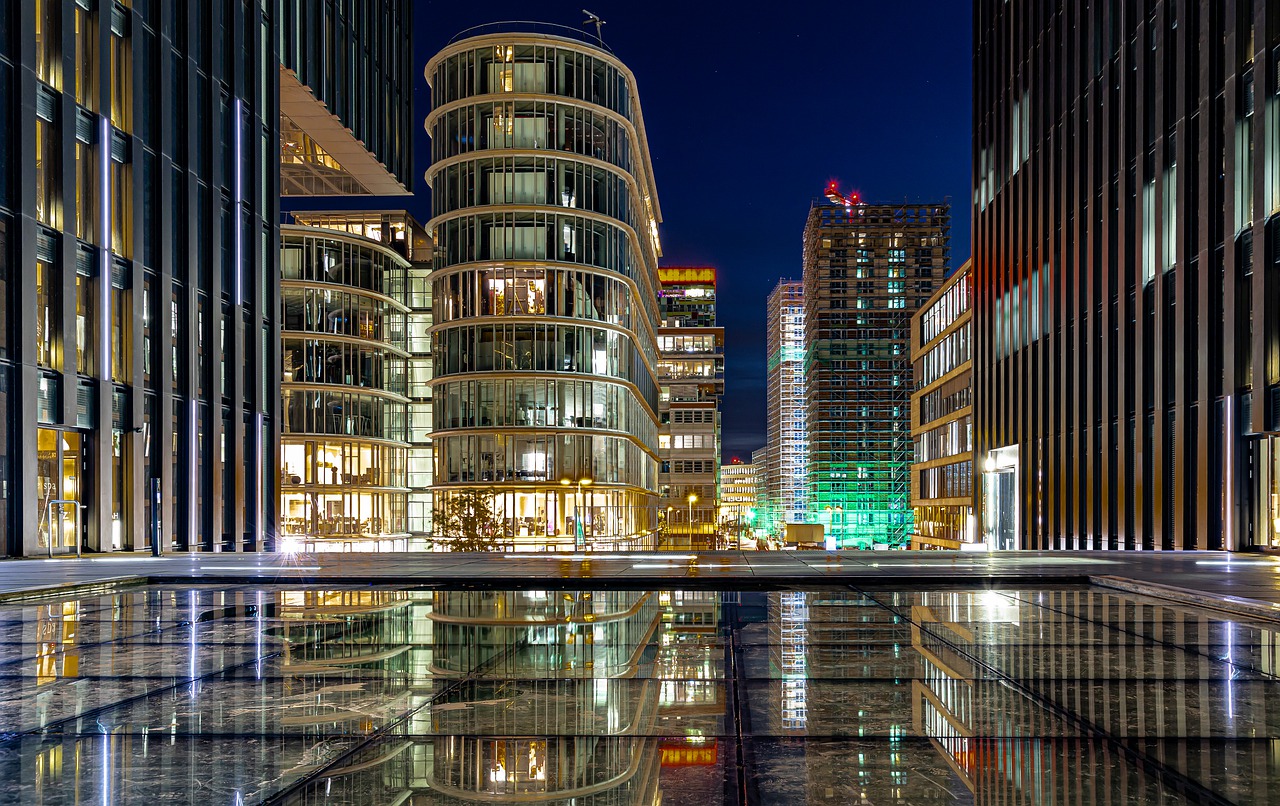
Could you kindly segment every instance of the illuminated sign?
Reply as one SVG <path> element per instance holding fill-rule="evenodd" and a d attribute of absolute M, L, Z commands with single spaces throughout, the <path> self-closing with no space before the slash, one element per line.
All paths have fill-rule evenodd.
<path fill-rule="evenodd" d="M 660 744 L 661 767 L 714 766 L 718 760 L 718 745 L 714 741 L 704 745 L 670 744 Z"/>
<path fill-rule="evenodd" d="M 715 285 L 717 269 L 710 267 L 663 267 L 658 269 L 659 284 L 668 285 L 703 284 Z"/>

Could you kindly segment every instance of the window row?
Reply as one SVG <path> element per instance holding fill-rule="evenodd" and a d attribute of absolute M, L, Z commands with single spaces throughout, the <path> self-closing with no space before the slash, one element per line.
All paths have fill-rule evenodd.
<path fill-rule="evenodd" d="M 915 439 L 915 461 L 921 463 L 973 451 L 972 416 L 966 415 L 918 435 Z"/>
<path fill-rule="evenodd" d="M 664 464 L 668 467 L 667 472 L 678 474 L 699 474 L 714 473 L 716 469 L 714 460 L 673 460 Z"/>
<path fill-rule="evenodd" d="M 920 346 L 925 345 L 947 329 L 957 318 L 971 307 L 972 301 L 969 272 L 962 270 L 961 276 L 931 304 L 922 313 L 919 320 L 920 332 Z"/>
<path fill-rule="evenodd" d="M 650 414 L 629 388 L 610 382 L 558 378 L 512 379 L 483 379 L 436 384 L 433 391 L 436 430 L 478 427 L 539 427 L 608 429 L 629 433 L 647 445 L 656 445 L 656 426 Z"/>
<path fill-rule="evenodd" d="M 623 379 L 636 385 L 653 410 L 657 409 L 656 385 L 636 346 L 629 337 L 616 331 L 577 326 L 542 324 L 485 324 L 453 327 L 434 333 L 434 362 L 436 377 L 475 372 L 504 371 L 530 371 L 579 373 Z"/>
<path fill-rule="evenodd" d="M 587 271 L 543 267 L 527 268 L 499 267 L 498 268 L 465 270 L 439 277 L 434 281 L 433 318 L 438 323 L 480 316 L 557 316 L 606 322 L 634 330 L 632 319 L 632 287 L 620 279 Z"/>
<path fill-rule="evenodd" d="M 723 361 L 711 359 L 703 360 L 685 360 L 677 361 L 660 361 L 658 365 L 659 376 L 665 380 L 683 379 L 716 378 L 723 376 Z"/>
<path fill-rule="evenodd" d="M 658 340 L 658 348 L 661 353 L 716 353 L 721 351 L 723 347 L 722 341 L 724 337 L 711 334 L 696 334 L 692 335 L 659 335 Z"/>
<path fill-rule="evenodd" d="M 281 446 L 282 466 L 282 485 L 357 485 L 379 487 L 406 487 L 406 447 L 351 441 L 297 441 L 286 436 Z"/>
<path fill-rule="evenodd" d="M 300 234 L 286 229 L 281 238 L 281 276 L 286 280 L 303 280 L 337 284 L 366 290 L 399 299 L 403 296 L 406 282 L 407 268 L 401 259 L 373 245 L 356 244 L 342 239 Z"/>
<path fill-rule="evenodd" d="M 384 342 L 401 348 L 405 342 L 406 315 L 387 301 L 355 293 L 323 288 L 308 288 L 286 287 L 281 292 L 284 314 L 283 329 L 287 331 L 318 333 L 354 337 L 376 342 Z"/>
<path fill-rule="evenodd" d="M 406 360 L 382 350 L 358 343 L 336 342 L 320 339 L 287 337 L 282 339 L 282 380 L 286 383 L 327 383 L 380 389 L 407 396 Z"/>
<path fill-rule="evenodd" d="M 715 434 L 700 434 L 677 434 L 663 437 L 669 439 L 671 448 L 676 450 L 705 449 L 714 449 L 716 445 Z"/>
<path fill-rule="evenodd" d="M 463 215 L 440 222 L 435 229 L 435 266 L 437 270 L 463 263 L 503 260 L 548 260 L 592 266 L 610 270 L 632 278 L 640 262 L 628 232 L 617 225 L 573 215 L 537 212 L 490 212 Z"/>
<path fill-rule="evenodd" d="M 407 493 L 401 492 L 358 490 L 328 493 L 284 490 L 281 495 L 281 508 L 280 527 L 283 534 L 290 537 L 327 538 L 333 539 L 374 537 L 400 535 L 406 532 Z"/>
<path fill-rule="evenodd" d="M 442 60 L 437 65 L 431 81 L 433 100 L 437 106 L 477 95 L 515 92 L 559 95 L 604 106 L 627 117 L 631 115 L 631 97 L 625 73 L 611 62 L 594 55 L 551 45 L 522 44 L 476 48 L 459 53 Z"/>
<path fill-rule="evenodd" d="M 432 127 L 432 162 L 436 163 L 457 155 L 476 151 L 506 149 L 564 151 L 608 162 L 630 173 L 633 167 L 632 145 L 627 126 L 608 114 L 567 104 L 537 101 L 470 104 L 446 111 L 435 120 Z"/>
<path fill-rule="evenodd" d="M 490 488 L 484 491 L 499 525 L 501 535 L 508 539 L 534 537 L 559 538 L 562 549 L 565 541 L 573 542 L 576 534 L 581 533 L 590 546 L 628 548 L 641 546 L 637 541 L 653 529 L 654 495 L 644 490 L 584 487 L 580 493 L 575 487 L 566 487 L 556 484 L 553 488 L 513 489 L 499 490 Z M 438 487 L 433 492 L 437 510 L 446 507 L 454 496 L 466 495 L 470 490 L 453 490 Z M 444 537 L 453 537 L 446 532 L 448 524 L 438 517 L 434 529 Z"/>
<path fill-rule="evenodd" d="M 625 176 L 599 165 L 551 156 L 494 156 L 477 158 L 448 165 L 438 171 L 431 180 L 433 216 L 440 216 L 463 208 L 492 205 L 547 205 L 586 210 L 615 218 L 635 228 L 635 213 L 631 183 Z"/>
<path fill-rule="evenodd" d="M 956 463 L 918 471 L 918 496 L 923 499 L 950 498 L 966 498 L 972 495 L 972 461 L 962 461 Z"/>
<path fill-rule="evenodd" d="M 716 414 L 715 410 L 709 409 L 675 409 L 669 412 L 669 421 L 673 423 L 682 424 L 701 424 L 714 423 Z"/>
<path fill-rule="evenodd" d="M 943 338 L 916 361 L 913 370 L 916 388 L 923 388 L 936 381 L 972 358 L 972 348 L 970 334 L 970 327 L 966 324 Z"/>
<path fill-rule="evenodd" d="M 288 390 L 283 393 L 283 411 L 287 434 L 315 434 L 377 438 L 400 442 L 405 441 L 406 405 L 377 396 L 354 393 Z"/>
<path fill-rule="evenodd" d="M 657 461 L 624 436 L 564 434 L 500 434 L 444 435 L 435 437 L 436 460 L 435 479 L 437 484 L 484 482 L 558 482 L 562 479 L 591 478 L 595 484 L 620 484 L 650 490 L 656 482 Z"/>

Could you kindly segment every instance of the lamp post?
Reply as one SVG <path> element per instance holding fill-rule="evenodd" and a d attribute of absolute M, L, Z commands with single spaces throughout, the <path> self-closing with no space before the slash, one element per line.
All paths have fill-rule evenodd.
<path fill-rule="evenodd" d="M 689 534 L 689 548 L 692 549 L 693 533 L 692 506 L 698 499 L 698 495 L 691 493 L 687 496 L 689 518 L 688 522 Z"/>
<path fill-rule="evenodd" d="M 577 550 L 585 549 L 585 533 L 581 515 L 582 511 L 582 487 L 589 486 L 594 482 L 591 478 L 584 477 L 577 480 L 574 514 L 575 524 L 575 546 Z M 576 483 L 568 478 L 561 478 L 560 484 L 567 487 Z"/>

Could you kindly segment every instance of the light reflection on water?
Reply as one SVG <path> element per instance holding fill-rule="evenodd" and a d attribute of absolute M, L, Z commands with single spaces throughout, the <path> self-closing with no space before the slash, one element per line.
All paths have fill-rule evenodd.
<path fill-rule="evenodd" d="M 769 592 L 669 591 L 418 591 L 261 586 L 159 587 L 0 609 L 0 760 L 5 778 L 0 803 L 149 803 L 443 804 L 521 802 L 562 804 L 895 803 L 1182 803 L 1220 797 L 1237 804 L 1280 802 L 1280 714 L 1275 627 L 1115 591 L 1072 586 L 1032 591 L 871 591 L 824 589 Z"/>

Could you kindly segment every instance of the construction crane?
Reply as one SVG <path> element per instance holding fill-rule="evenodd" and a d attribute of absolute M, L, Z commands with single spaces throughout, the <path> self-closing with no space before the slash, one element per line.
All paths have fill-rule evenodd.
<path fill-rule="evenodd" d="M 843 194 L 839 191 L 837 181 L 831 180 L 825 190 L 825 195 L 828 200 L 835 204 L 842 204 L 847 207 L 863 204 L 857 191 L 853 191 L 847 196 Z"/>

